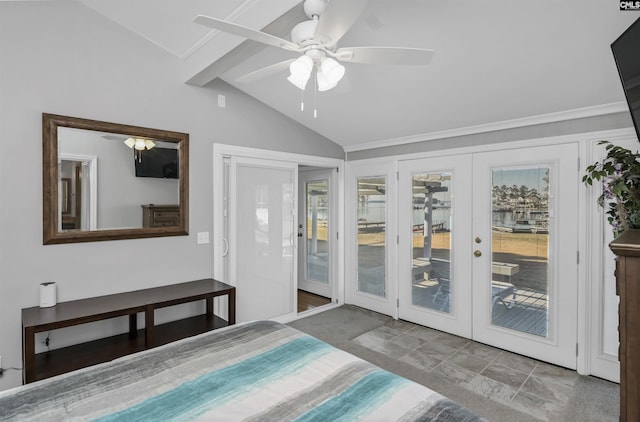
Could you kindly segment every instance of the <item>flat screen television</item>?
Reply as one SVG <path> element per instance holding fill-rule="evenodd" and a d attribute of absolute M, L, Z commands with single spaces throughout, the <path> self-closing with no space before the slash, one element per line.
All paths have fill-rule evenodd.
<path fill-rule="evenodd" d="M 638 139 L 640 140 L 640 17 L 621 35 L 611 45 L 612 50 L 624 91 Z"/>
<path fill-rule="evenodd" d="M 135 173 L 136 177 L 166 178 L 171 179 L 179 179 L 178 162 L 178 150 L 174 149 L 154 147 L 153 149 L 141 151 L 140 158 L 135 160 Z"/>

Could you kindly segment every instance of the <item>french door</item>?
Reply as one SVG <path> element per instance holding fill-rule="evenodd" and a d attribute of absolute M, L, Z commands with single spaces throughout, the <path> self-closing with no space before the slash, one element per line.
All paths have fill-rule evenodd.
<path fill-rule="evenodd" d="M 298 270 L 298 288 L 305 291 L 328 298 L 332 298 L 332 273 L 333 258 L 331 252 L 334 239 L 329 234 L 333 232 L 333 210 L 332 173 L 333 169 L 322 169 L 324 170 L 300 171 L 298 180 L 299 190 L 298 196 L 300 205 L 298 226 L 297 231 L 299 251 Z"/>
<path fill-rule="evenodd" d="M 238 322 L 260 319 L 295 318 L 297 304 L 296 287 L 296 236 L 295 226 L 297 219 L 296 184 L 297 164 L 238 157 L 231 157 L 229 171 L 229 224 L 230 238 L 235 240 L 230 243 L 230 279 L 235 281 L 237 287 L 236 304 Z"/>
<path fill-rule="evenodd" d="M 444 331 L 468 338 L 472 335 L 471 319 L 472 315 L 472 260 L 469 251 L 471 247 L 470 235 L 471 231 L 472 169 L 472 155 L 460 155 L 451 157 L 442 157 L 407 161 L 400 164 L 399 175 L 400 183 L 399 226 L 400 284 L 399 317 Z"/>
<path fill-rule="evenodd" d="M 399 317 L 570 368 L 576 368 L 577 308 L 577 195 L 579 179 L 577 173 L 577 144 L 562 145 L 506 150 L 401 162 L 399 166 L 399 241 Z"/>
<path fill-rule="evenodd" d="M 347 252 L 347 280 L 356 280 L 347 287 L 348 303 L 388 315 L 397 316 L 397 292 L 394 275 L 397 267 L 394 258 L 396 254 L 396 229 L 394 203 L 393 198 L 397 195 L 396 190 L 397 185 L 395 164 L 382 163 L 373 165 L 361 165 L 355 164 L 350 167 L 350 175 L 347 189 L 352 202 L 347 204 L 346 219 L 354 223 L 348 235 L 347 243 L 352 246 Z"/>

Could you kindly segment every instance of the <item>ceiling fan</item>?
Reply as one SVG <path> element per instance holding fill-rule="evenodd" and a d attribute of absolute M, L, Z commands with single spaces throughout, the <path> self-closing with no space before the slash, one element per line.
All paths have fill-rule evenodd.
<path fill-rule="evenodd" d="M 291 41 L 257 30 L 227 21 L 202 15 L 196 17 L 193 22 L 265 44 L 301 54 L 297 59 L 291 59 L 262 68 L 238 78 L 239 81 L 252 81 L 289 67 L 290 75 L 287 79 L 303 91 L 314 70 L 317 90 L 325 91 L 335 87 L 345 74 L 345 69 L 340 62 L 349 63 L 407 65 L 428 65 L 434 53 L 433 50 L 417 48 L 369 46 L 337 48 L 337 43 L 350 28 L 366 7 L 368 0 L 304 0 L 304 12 L 311 19 L 299 23 L 291 30 Z"/>

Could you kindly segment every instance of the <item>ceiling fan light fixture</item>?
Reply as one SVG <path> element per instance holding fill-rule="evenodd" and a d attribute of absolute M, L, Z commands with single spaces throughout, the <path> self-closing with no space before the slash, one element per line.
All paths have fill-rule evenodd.
<path fill-rule="evenodd" d="M 316 77 L 317 81 L 318 91 L 323 92 L 331 89 L 337 85 L 337 82 L 333 83 L 327 80 L 327 79 L 324 73 L 320 67 L 317 71 Z"/>
<path fill-rule="evenodd" d="M 155 147 L 155 143 L 148 139 L 134 138 L 130 137 L 123 142 L 130 148 L 141 151 L 142 150 L 149 150 Z"/>
<path fill-rule="evenodd" d="M 287 80 L 299 89 L 304 90 L 310 76 L 310 74 L 305 75 L 307 76 L 299 77 L 295 75 L 296 74 L 291 73 Z"/>
<path fill-rule="evenodd" d="M 323 60 L 320 67 L 324 76 L 328 82 L 335 85 L 341 80 L 345 73 L 345 68 L 334 59 L 329 57 Z"/>
<path fill-rule="evenodd" d="M 299 79 L 308 79 L 312 71 L 314 64 L 312 59 L 305 55 L 303 55 L 290 64 L 290 71 L 293 76 Z"/>

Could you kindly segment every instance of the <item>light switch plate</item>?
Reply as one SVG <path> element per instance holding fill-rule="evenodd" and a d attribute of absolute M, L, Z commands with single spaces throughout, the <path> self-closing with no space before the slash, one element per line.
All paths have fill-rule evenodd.
<path fill-rule="evenodd" d="M 208 244 L 209 242 L 209 232 L 198 232 L 197 235 L 197 244 Z"/>

